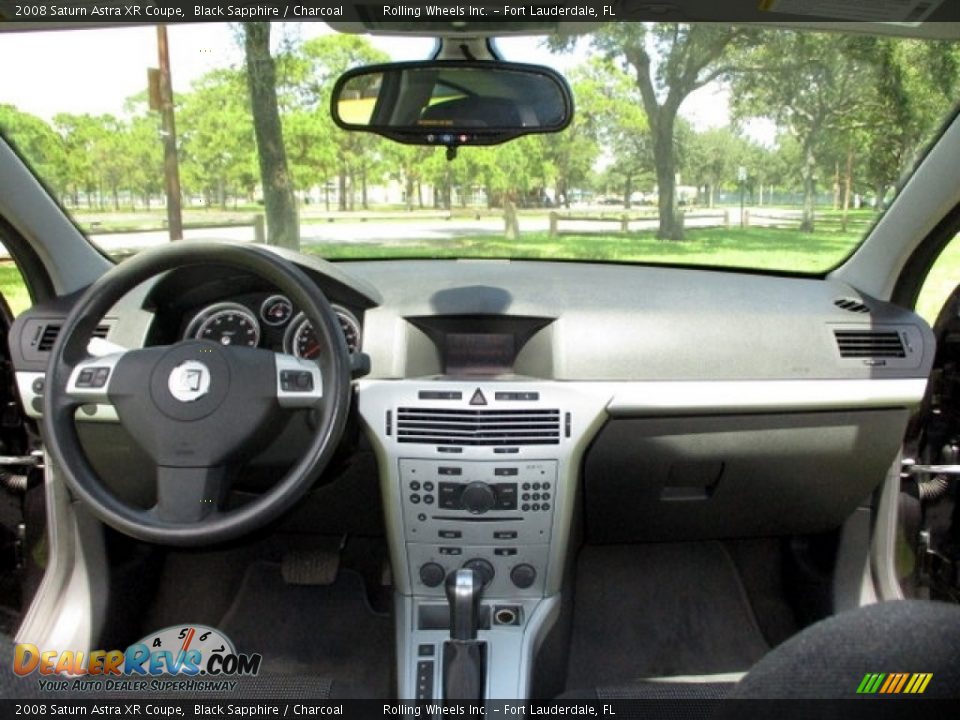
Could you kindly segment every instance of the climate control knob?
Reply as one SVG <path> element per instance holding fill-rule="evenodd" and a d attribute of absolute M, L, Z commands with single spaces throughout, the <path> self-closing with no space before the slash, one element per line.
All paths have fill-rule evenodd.
<path fill-rule="evenodd" d="M 522 589 L 526 589 L 532 586 L 536 579 L 537 573 L 535 568 L 531 565 L 525 563 L 515 566 L 511 571 L 510 578 L 515 587 Z"/>
<path fill-rule="evenodd" d="M 465 487 L 461 496 L 461 501 L 462 507 L 472 514 L 481 514 L 485 513 L 494 507 L 496 502 L 496 496 L 494 491 L 488 484 L 481 482 L 472 482 Z"/>
<path fill-rule="evenodd" d="M 420 579 L 423 584 L 428 587 L 436 587 L 443 583 L 446 576 L 446 571 L 439 563 L 429 562 L 421 566 L 419 572 Z"/>
<path fill-rule="evenodd" d="M 480 580 L 483 587 L 486 587 L 491 582 L 495 575 L 495 568 L 489 561 L 483 558 L 473 558 L 464 563 L 463 568 L 473 570 Z"/>

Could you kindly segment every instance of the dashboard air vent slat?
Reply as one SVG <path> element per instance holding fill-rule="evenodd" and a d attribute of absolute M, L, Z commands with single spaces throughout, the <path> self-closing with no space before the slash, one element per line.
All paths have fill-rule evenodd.
<path fill-rule="evenodd" d="M 853 313 L 867 314 L 871 312 L 868 306 L 862 302 L 852 297 L 841 297 L 834 300 L 834 306 Z"/>
<path fill-rule="evenodd" d="M 561 441 L 560 411 L 555 409 L 495 410 L 469 410 L 426 408 L 398 408 L 396 425 L 397 442 L 423 444 L 477 446 L 556 445 Z"/>
<path fill-rule="evenodd" d="M 904 358 L 906 354 L 902 339 L 898 331 L 854 330 L 835 330 L 834 332 L 841 357 L 846 358 Z"/>
<path fill-rule="evenodd" d="M 43 353 L 47 353 L 51 351 L 59 334 L 61 328 L 61 324 L 50 323 L 45 326 L 37 344 L 37 351 Z M 105 339 L 109 332 L 110 326 L 106 324 L 100 324 L 95 329 L 92 334 L 95 338 Z"/>

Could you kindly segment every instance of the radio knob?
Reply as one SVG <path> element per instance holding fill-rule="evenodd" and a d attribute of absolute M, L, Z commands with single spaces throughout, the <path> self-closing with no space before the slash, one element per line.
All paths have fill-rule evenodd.
<path fill-rule="evenodd" d="M 437 587 L 445 580 L 446 573 L 443 567 L 437 563 L 429 562 L 421 566 L 419 573 L 421 581 L 426 587 Z"/>
<path fill-rule="evenodd" d="M 466 486 L 461 495 L 461 503 L 464 509 L 473 514 L 481 514 L 485 513 L 494 507 L 496 502 L 496 496 L 493 489 L 487 484 L 482 482 L 472 482 Z"/>

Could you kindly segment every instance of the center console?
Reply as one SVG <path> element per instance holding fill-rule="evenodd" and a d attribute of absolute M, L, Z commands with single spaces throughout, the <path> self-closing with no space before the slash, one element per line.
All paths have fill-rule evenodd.
<path fill-rule="evenodd" d="M 485 582 L 477 613 L 478 641 L 483 647 L 486 670 L 483 698 L 526 699 L 534 655 L 559 613 L 559 599 L 575 500 L 578 469 L 584 448 L 603 420 L 607 398 L 572 384 L 513 378 L 493 378 L 406 380 L 362 380 L 358 386 L 359 410 L 377 454 L 394 579 L 397 594 L 399 693 L 404 699 L 443 700 L 443 652 L 452 632 L 446 582 L 459 569 L 468 568 Z"/>

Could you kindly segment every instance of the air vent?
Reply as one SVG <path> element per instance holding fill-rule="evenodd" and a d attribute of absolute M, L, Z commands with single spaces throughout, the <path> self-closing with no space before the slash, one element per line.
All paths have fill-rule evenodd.
<path fill-rule="evenodd" d="M 560 443 L 560 410 L 468 410 L 425 408 L 399 408 L 397 412 L 397 441 L 403 443 L 466 446 L 488 446 L 555 445 Z"/>
<path fill-rule="evenodd" d="M 834 305 L 841 309 L 856 313 L 866 314 L 870 312 L 869 307 L 862 302 L 856 299 L 848 297 L 842 297 L 834 300 Z"/>
<path fill-rule="evenodd" d="M 36 349 L 40 352 L 50 352 L 54 345 L 60 330 L 61 325 L 48 324 L 44 328 Z"/>
<path fill-rule="evenodd" d="M 834 332 L 841 357 L 846 358 L 903 358 L 907 355 L 899 331 L 848 330 L 835 330 Z"/>
<path fill-rule="evenodd" d="M 43 353 L 47 353 L 51 351 L 59 334 L 61 328 L 61 324 L 47 324 L 44 328 L 37 345 L 37 351 Z M 109 332 L 109 325 L 103 324 L 97 326 L 93 332 L 93 337 L 104 339 Z"/>

